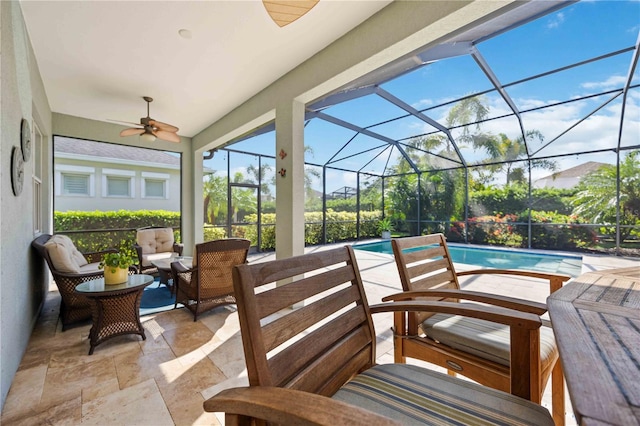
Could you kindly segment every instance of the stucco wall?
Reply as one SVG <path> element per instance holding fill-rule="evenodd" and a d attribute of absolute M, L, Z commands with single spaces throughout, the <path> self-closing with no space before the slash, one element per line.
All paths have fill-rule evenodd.
<path fill-rule="evenodd" d="M 180 212 L 181 177 L 179 168 L 171 168 L 149 167 L 142 163 L 130 164 L 124 161 L 120 163 L 116 162 L 94 161 L 90 162 L 65 158 L 55 158 L 54 170 L 55 187 L 62 185 L 59 179 L 59 168 L 66 166 L 89 167 L 94 170 L 94 183 L 93 188 L 94 192 L 92 196 L 66 195 L 56 192 L 60 189 L 54 189 L 55 195 L 54 211 L 97 211 L 130 210 L 134 211 L 141 210 L 163 210 Z M 105 169 L 111 169 L 124 170 L 132 173 L 133 187 L 133 197 L 112 197 L 104 196 L 105 187 L 103 178 Z M 166 198 L 151 198 L 143 196 L 143 173 L 157 173 L 168 176 L 166 183 Z"/>
<path fill-rule="evenodd" d="M 0 406 L 3 406 L 12 380 L 18 367 L 27 344 L 48 284 L 43 262 L 32 251 L 30 245 L 33 238 L 33 188 L 32 179 L 34 154 L 25 164 L 24 187 L 20 196 L 14 196 L 11 185 L 10 165 L 12 146 L 20 146 L 20 123 L 22 118 L 37 117 L 38 125 L 46 135 L 50 135 L 51 114 L 26 30 L 18 2 L 1 1 L 0 8 L 0 163 L 0 326 Z M 50 137 L 47 137 L 43 152 L 44 158 L 49 155 Z M 45 167 L 43 187 L 47 187 L 49 170 Z M 50 226 L 50 222 L 45 221 L 44 227 Z"/>

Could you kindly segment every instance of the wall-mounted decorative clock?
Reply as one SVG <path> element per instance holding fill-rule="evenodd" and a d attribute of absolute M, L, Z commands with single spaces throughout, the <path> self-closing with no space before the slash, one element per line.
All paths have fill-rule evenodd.
<path fill-rule="evenodd" d="M 23 155 L 22 151 L 19 147 L 15 146 L 12 148 L 11 165 L 11 180 L 13 192 L 16 197 L 21 193 L 23 187 L 24 179 L 24 166 Z"/>
<path fill-rule="evenodd" d="M 21 149 L 24 162 L 29 161 L 31 153 L 31 133 L 30 126 L 28 120 L 23 118 L 21 122 Z"/>

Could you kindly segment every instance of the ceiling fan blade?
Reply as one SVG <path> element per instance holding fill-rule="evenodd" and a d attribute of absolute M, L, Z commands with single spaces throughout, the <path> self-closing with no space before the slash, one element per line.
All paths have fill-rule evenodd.
<path fill-rule="evenodd" d="M 145 132 L 145 129 L 143 128 L 130 128 L 121 131 L 120 134 L 121 137 L 136 135 L 137 135 L 141 134 Z"/>
<path fill-rule="evenodd" d="M 272 19 L 279 27 L 283 27 L 295 21 L 305 14 L 317 4 L 319 0 L 298 0 L 294 1 L 272 0 L 263 0 L 263 5 Z"/>
<path fill-rule="evenodd" d="M 169 124 L 161 122 L 152 119 L 150 120 L 149 121 L 149 125 L 153 126 L 161 130 L 169 132 L 176 132 L 180 129 L 179 128 Z"/>
<path fill-rule="evenodd" d="M 176 143 L 180 143 L 180 136 L 179 136 L 175 133 L 167 131 L 162 130 L 158 130 L 153 132 L 152 133 L 158 138 L 167 141 Z"/>
<path fill-rule="evenodd" d="M 131 122 L 118 120 L 111 119 L 107 119 L 107 121 L 117 123 L 130 125 L 141 126 L 143 125 L 140 123 Z"/>

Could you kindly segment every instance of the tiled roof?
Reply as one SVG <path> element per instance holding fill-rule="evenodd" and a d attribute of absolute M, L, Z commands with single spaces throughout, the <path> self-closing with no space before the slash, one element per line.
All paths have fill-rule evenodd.
<path fill-rule="evenodd" d="M 544 177 L 538 180 L 549 179 L 570 178 L 579 177 L 583 177 L 592 172 L 608 164 L 599 162 L 589 161 L 574 167 L 561 171 L 552 174 Z"/>
<path fill-rule="evenodd" d="M 62 137 L 55 137 L 54 142 L 54 153 L 64 153 L 116 159 L 124 159 L 134 161 L 157 163 L 175 166 L 180 166 L 180 157 L 169 154 L 163 151 L 122 145 Z"/>

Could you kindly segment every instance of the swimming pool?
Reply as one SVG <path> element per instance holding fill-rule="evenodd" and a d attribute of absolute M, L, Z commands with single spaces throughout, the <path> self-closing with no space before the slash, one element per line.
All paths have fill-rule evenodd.
<path fill-rule="evenodd" d="M 518 250 L 484 248 L 472 247 L 450 243 L 448 246 L 453 262 L 483 267 L 505 269 L 533 270 L 535 271 L 566 274 L 575 277 L 581 274 L 582 262 L 582 257 L 578 255 L 565 255 L 530 252 Z M 380 253 L 393 254 L 390 240 L 370 243 L 354 244 L 353 249 L 370 251 Z"/>

